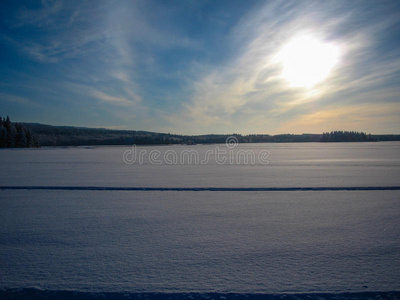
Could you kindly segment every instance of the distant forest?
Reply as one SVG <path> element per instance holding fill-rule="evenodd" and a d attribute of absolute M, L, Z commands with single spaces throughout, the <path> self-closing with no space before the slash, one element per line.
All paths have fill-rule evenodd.
<path fill-rule="evenodd" d="M 215 134 L 201 135 L 179 135 L 167 133 L 159 133 L 143 131 L 123 130 L 114 130 L 98 128 L 92 128 L 65 126 L 55 126 L 33 123 L 13 123 L 8 116 L 6 119 L 0 117 L 0 147 L 29 147 L 52 146 L 79 146 L 102 145 L 150 145 L 173 144 L 204 144 L 225 143 L 226 139 L 231 136 L 235 136 L 239 143 L 278 143 L 319 142 L 365 142 L 388 141 L 400 141 L 400 135 L 372 135 L 361 132 L 347 131 L 333 131 L 328 133 L 318 134 L 281 134 L 277 135 L 257 134 L 244 135 L 238 134 L 227 134 L 219 135 Z"/>
<path fill-rule="evenodd" d="M 40 147 L 40 142 L 38 136 L 33 133 L 31 129 L 26 127 L 19 123 L 12 123 L 9 117 L 3 119 L 0 115 L 0 148 L 11 147 L 21 147 L 25 148 Z"/>

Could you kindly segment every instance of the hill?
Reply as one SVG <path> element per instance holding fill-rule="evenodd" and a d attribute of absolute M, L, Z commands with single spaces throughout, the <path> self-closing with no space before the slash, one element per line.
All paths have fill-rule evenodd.
<path fill-rule="evenodd" d="M 183 144 L 204 144 L 225 143 L 228 138 L 234 136 L 237 142 L 242 143 L 290 143 L 307 142 L 365 142 L 388 141 L 400 141 L 400 135 L 372 135 L 361 132 L 347 131 L 336 131 L 320 134 L 281 134 L 277 135 L 259 134 L 252 134 L 248 135 L 232 134 L 181 135 L 166 133 L 161 133 L 144 131 L 126 130 L 114 130 L 102 128 L 93 128 L 66 126 L 55 126 L 36 123 L 15 123 L 11 122 L 9 117 L 6 119 L 0 117 L 0 147 L 28 147 L 51 146 L 73 146 L 96 145 L 134 145 Z"/>
<path fill-rule="evenodd" d="M 42 146 L 70 146 L 93 145 L 144 145 L 167 144 L 200 144 L 223 143 L 230 137 L 234 136 L 239 143 L 272 143 L 303 142 L 363 142 L 386 141 L 400 141 L 400 135 L 373 135 L 360 132 L 334 131 L 334 132 L 319 134 L 281 134 L 277 135 L 259 134 L 242 135 L 240 134 L 230 134 L 182 135 L 144 131 L 126 130 L 113 130 L 101 128 L 93 128 L 62 126 L 55 126 L 33 123 L 22 123 L 24 127 L 28 128 L 38 136 Z"/>

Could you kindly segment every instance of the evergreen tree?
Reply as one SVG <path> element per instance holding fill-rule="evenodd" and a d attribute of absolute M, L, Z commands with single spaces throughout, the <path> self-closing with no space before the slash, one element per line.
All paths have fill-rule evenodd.
<path fill-rule="evenodd" d="M 17 123 L 16 123 L 14 127 L 15 127 L 15 146 L 18 147 L 26 147 L 26 138 L 25 133 L 21 124 Z"/>
<path fill-rule="evenodd" d="M 0 116 L 0 147 L 6 147 L 7 136 L 7 132 L 5 127 L 4 126 L 3 120 Z"/>
<path fill-rule="evenodd" d="M 24 128 L 25 132 L 26 140 L 26 147 L 28 147 L 29 148 L 34 147 L 33 136 L 31 130 L 27 129 Z"/>
<path fill-rule="evenodd" d="M 28 129 L 25 128 L 22 124 L 16 123 L 12 123 L 8 115 L 6 119 L 0 117 L 0 147 L 4 148 L 5 147 L 40 147 L 40 143 L 39 138 Z"/>

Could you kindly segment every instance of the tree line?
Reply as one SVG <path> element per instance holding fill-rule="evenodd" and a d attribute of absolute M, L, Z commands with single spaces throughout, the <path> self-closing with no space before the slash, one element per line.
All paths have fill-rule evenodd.
<path fill-rule="evenodd" d="M 219 144 L 224 143 L 231 136 L 235 136 L 239 143 L 291 143 L 314 142 L 371 142 L 385 140 L 400 140 L 400 135 L 388 135 L 384 136 L 367 134 L 363 132 L 347 131 L 334 131 L 321 134 L 280 134 L 276 135 L 260 134 L 255 134 L 243 135 L 234 133 L 230 134 L 185 135 L 179 135 L 167 133 L 160 133 L 143 131 L 123 130 L 112 130 L 101 128 L 88 128 L 65 126 L 53 126 L 40 124 L 24 123 L 24 125 L 30 128 L 33 132 L 39 136 L 42 146 L 72 146 L 95 145 L 154 145 L 185 144 L 189 145 L 198 144 Z"/>
<path fill-rule="evenodd" d="M 349 131 L 333 131 L 329 133 L 323 133 L 322 137 L 321 142 L 373 142 L 378 141 L 378 139 L 370 134 L 367 134 L 363 132 Z"/>
<path fill-rule="evenodd" d="M 18 123 L 13 123 L 8 116 L 5 118 L 0 117 L 0 148 L 13 147 L 20 147 L 25 148 L 40 147 L 40 142 L 38 136 L 33 133 L 30 129 L 25 128 L 22 124 Z"/>
<path fill-rule="evenodd" d="M 128 130 L 113 130 L 101 128 L 92 128 L 65 126 L 55 126 L 33 123 L 12 123 L 9 117 L 5 118 L 0 118 L 0 147 L 28 147 L 51 146 L 79 146 L 102 145 L 152 145 L 185 144 L 189 145 L 198 144 L 216 144 L 225 143 L 228 137 L 235 136 L 239 143 L 291 143 L 314 142 L 364 142 L 387 141 L 400 141 L 400 135 L 373 135 L 362 132 L 350 131 L 334 131 L 321 134 L 280 134 L 276 135 L 260 134 L 251 134 L 247 135 L 235 134 L 180 135 L 175 134 Z"/>

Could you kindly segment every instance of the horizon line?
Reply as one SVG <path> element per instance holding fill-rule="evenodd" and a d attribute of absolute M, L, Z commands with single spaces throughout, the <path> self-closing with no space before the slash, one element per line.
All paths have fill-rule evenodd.
<path fill-rule="evenodd" d="M 200 192 L 208 191 L 217 192 L 253 192 L 268 191 L 275 192 L 306 191 L 381 191 L 400 190 L 400 186 L 367 186 L 329 187 L 255 187 L 134 187 L 90 186 L 0 186 L 0 190 L 51 190 L 96 191 L 179 191 L 183 192 L 187 191 Z"/>
<path fill-rule="evenodd" d="M 89 129 L 100 129 L 114 131 L 131 131 L 155 133 L 164 134 L 176 135 L 185 136 L 192 136 L 215 135 L 240 135 L 244 136 L 249 135 L 267 135 L 271 136 L 282 135 L 321 135 L 325 133 L 338 132 L 342 131 L 343 132 L 353 132 L 369 134 L 374 135 L 400 135 L 400 133 L 371 133 L 366 131 L 350 130 L 335 130 L 325 131 L 321 133 L 309 133 L 305 132 L 301 133 L 277 133 L 273 134 L 267 133 L 198 133 L 194 134 L 180 133 L 172 133 L 168 132 L 154 131 L 142 129 L 118 129 L 114 128 L 97 126 L 93 127 L 74 125 L 56 125 L 37 122 L 13 121 L 13 123 L 30 124 L 35 124 L 56 127 L 71 127 Z"/>

